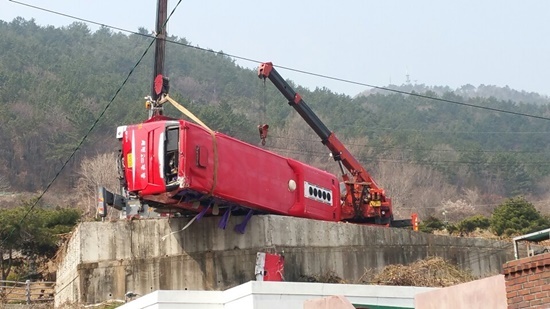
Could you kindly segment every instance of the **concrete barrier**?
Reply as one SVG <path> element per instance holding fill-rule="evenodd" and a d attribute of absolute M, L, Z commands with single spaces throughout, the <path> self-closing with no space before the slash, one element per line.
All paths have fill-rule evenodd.
<path fill-rule="evenodd" d="M 281 216 L 267 215 L 252 217 L 244 236 L 229 229 L 243 219 L 238 217 L 231 217 L 227 231 L 217 228 L 219 217 L 208 217 L 194 223 L 184 231 L 171 234 L 182 229 L 190 220 L 185 218 L 108 222 L 84 222 L 77 228 L 65 249 L 66 253 L 57 273 L 56 304 L 75 302 L 90 304 L 112 299 L 123 299 L 128 290 L 141 295 L 157 290 L 223 290 L 255 279 L 254 271 L 256 252 L 274 250 L 285 255 L 285 281 L 296 281 L 304 275 L 317 275 L 331 272 L 349 283 L 356 283 L 367 269 L 380 269 L 389 264 L 406 264 L 431 256 L 440 256 L 470 270 L 477 276 L 485 276 L 499 273 L 503 263 L 513 258 L 512 243 L 481 239 L 438 236 L 405 230 L 343 223 L 325 222 Z"/>

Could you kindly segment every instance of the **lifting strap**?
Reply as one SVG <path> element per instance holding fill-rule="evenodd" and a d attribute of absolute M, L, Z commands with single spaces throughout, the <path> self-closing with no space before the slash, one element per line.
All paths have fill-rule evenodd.
<path fill-rule="evenodd" d="M 215 132 L 212 130 L 197 117 L 190 111 L 170 97 L 167 93 L 160 102 L 162 104 L 168 101 L 176 108 L 186 116 L 195 122 L 208 131 L 212 138 L 213 146 L 214 159 L 213 178 L 213 183 L 208 196 L 212 195 L 217 184 L 218 164 L 218 157 L 217 142 Z"/>

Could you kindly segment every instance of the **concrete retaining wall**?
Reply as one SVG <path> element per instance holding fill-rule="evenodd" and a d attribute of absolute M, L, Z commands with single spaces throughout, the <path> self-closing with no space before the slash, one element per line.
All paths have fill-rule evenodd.
<path fill-rule="evenodd" d="M 79 275 L 77 269 L 82 262 L 81 245 L 81 229 L 87 229 L 87 224 L 80 224 L 75 230 L 69 241 L 62 250 L 63 258 L 57 269 L 56 278 L 55 299 L 57 303 L 57 299 L 69 300 L 73 302 L 79 299 L 79 283 L 77 280 Z M 63 286 L 58 285 L 62 282 Z"/>
<path fill-rule="evenodd" d="M 481 239 L 438 236 L 405 230 L 318 221 L 296 218 L 266 215 L 253 217 L 244 235 L 236 233 L 231 228 L 243 218 L 232 217 L 225 231 L 217 227 L 219 217 L 204 218 L 199 222 L 195 222 L 185 231 L 169 234 L 180 230 L 188 223 L 188 219 L 166 219 L 108 222 L 88 222 L 81 224 L 74 234 L 66 249 L 66 256 L 58 271 L 56 304 L 67 302 L 96 303 L 110 299 L 124 299 L 124 294 L 129 291 L 144 295 L 158 289 L 223 290 L 254 279 L 254 266 L 257 251 L 276 250 L 285 254 L 285 280 L 294 282 L 304 275 L 316 275 L 332 272 L 350 283 L 356 282 L 364 273 L 365 269 L 379 269 L 389 264 L 407 264 L 429 256 L 440 256 L 471 270 L 477 276 L 500 273 L 502 263 L 513 258 L 512 244 Z"/>

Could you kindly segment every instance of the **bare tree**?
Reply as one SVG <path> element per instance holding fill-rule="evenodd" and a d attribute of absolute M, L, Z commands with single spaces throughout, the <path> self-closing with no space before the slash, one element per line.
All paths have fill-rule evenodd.
<path fill-rule="evenodd" d="M 84 211 L 83 217 L 91 217 L 96 215 L 97 197 L 97 189 L 100 185 L 105 187 L 112 192 L 117 192 L 119 185 L 116 161 L 118 156 L 114 153 L 108 153 L 104 154 L 99 154 L 94 157 L 85 159 L 81 162 L 80 169 L 78 173 L 80 177 L 79 179 L 77 188 L 82 198 L 82 207 Z"/>
<path fill-rule="evenodd" d="M 441 206 L 442 211 L 444 211 L 443 218 L 444 219 L 449 222 L 458 222 L 466 218 L 474 215 L 477 213 L 475 207 L 466 200 L 460 199 L 453 201 L 449 199 L 443 202 Z"/>
<path fill-rule="evenodd" d="M 463 193 L 463 194 L 465 198 L 469 203 L 475 207 L 475 205 L 480 203 L 481 199 L 481 195 L 478 189 L 476 188 L 472 189 L 465 189 Z"/>
<path fill-rule="evenodd" d="M 457 195 L 456 189 L 446 183 L 444 176 L 430 167 L 399 161 L 384 161 L 378 163 L 376 177 L 380 186 L 384 188 L 388 196 L 392 198 L 396 218 L 410 215 L 412 213 L 417 213 L 422 217 L 426 217 L 429 215 L 441 215 L 441 201 Z"/>

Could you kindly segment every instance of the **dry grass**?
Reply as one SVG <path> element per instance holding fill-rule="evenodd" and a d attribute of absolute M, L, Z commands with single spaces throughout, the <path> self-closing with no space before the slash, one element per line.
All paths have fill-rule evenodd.
<path fill-rule="evenodd" d="M 367 269 L 361 277 L 354 282 L 349 282 L 341 278 L 334 271 L 328 271 L 319 275 L 302 275 L 297 281 L 302 282 L 338 283 L 345 284 L 377 284 L 382 285 L 405 286 L 445 287 L 476 280 L 477 278 L 473 276 L 470 272 L 463 270 L 439 257 L 431 257 L 426 259 L 417 261 L 409 265 L 403 265 L 399 264 L 386 266 L 378 273 L 371 269 Z"/>
<path fill-rule="evenodd" d="M 445 287 L 467 282 L 477 279 L 469 272 L 463 270 L 439 257 L 432 257 L 426 259 L 417 261 L 409 265 L 403 265 L 399 264 L 386 266 L 382 271 L 372 277 L 369 283 L 374 283 L 384 285 L 407 286 L 438 287 Z M 363 280 L 369 277 L 366 271 Z"/>

